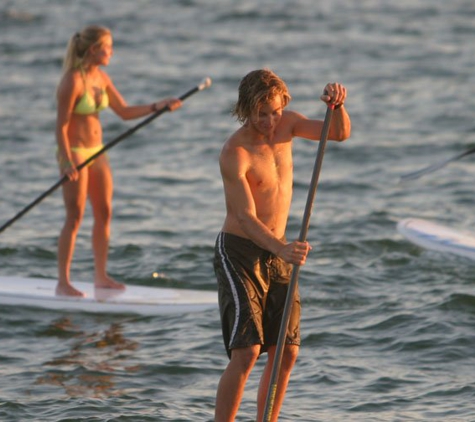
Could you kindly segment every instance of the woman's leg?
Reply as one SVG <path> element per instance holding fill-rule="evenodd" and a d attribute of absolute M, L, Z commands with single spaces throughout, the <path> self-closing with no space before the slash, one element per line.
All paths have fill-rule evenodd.
<path fill-rule="evenodd" d="M 77 235 L 84 213 L 87 196 L 88 172 L 86 168 L 80 172 L 78 181 L 68 181 L 62 184 L 62 190 L 66 214 L 65 221 L 58 240 L 58 252 L 57 256 L 58 262 L 58 283 L 56 289 L 56 295 L 75 296 L 84 296 L 84 294 L 72 286 L 70 278 L 70 269 Z"/>
<path fill-rule="evenodd" d="M 111 219 L 112 215 L 113 180 L 107 156 L 101 154 L 94 162 L 89 169 L 89 175 L 88 192 L 92 207 L 94 218 L 94 222 L 92 234 L 92 241 L 95 263 L 95 286 L 101 288 L 107 288 L 124 289 L 125 285 L 114 280 L 107 275 L 107 264 L 109 245 Z"/>

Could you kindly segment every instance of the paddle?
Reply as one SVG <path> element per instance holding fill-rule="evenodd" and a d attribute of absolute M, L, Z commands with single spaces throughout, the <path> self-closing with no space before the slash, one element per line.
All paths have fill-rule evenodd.
<path fill-rule="evenodd" d="M 79 171 L 106 151 L 144 126 L 148 124 L 162 114 L 170 110 L 168 106 L 158 110 L 154 113 L 120 135 L 108 143 L 104 145 L 104 147 L 85 161 L 77 166 L 75 170 Z M 68 180 L 68 176 L 64 176 L 53 185 L 53 186 L 43 193 L 12 218 L 0 227 L 0 233 L 2 232 L 25 214 L 36 205 L 56 190 L 60 186 Z M 211 86 L 211 78 L 205 78 L 200 84 L 194 87 L 179 97 L 181 102 L 197 92 L 201 91 Z"/>
<path fill-rule="evenodd" d="M 281 365 L 282 358 L 292 305 L 298 281 L 300 266 L 294 264 L 284 307 L 283 313 L 276 349 L 266 400 L 263 422 L 268 422 L 271 420 L 274 402 Z M 328 137 L 330 123 L 333 115 L 334 105 L 328 105 L 325 117 L 312 176 L 299 237 L 300 242 L 306 241 L 312 209 L 316 193 L 320 171 L 322 166 L 324 151 Z"/>
<path fill-rule="evenodd" d="M 452 157 L 433 164 L 420 170 L 416 171 L 400 176 L 401 181 L 409 180 L 413 180 L 419 178 L 424 175 L 435 171 L 442 168 L 448 164 L 459 159 L 463 157 L 471 154 L 475 152 L 475 148 L 472 148 L 462 153 L 460 153 Z"/>

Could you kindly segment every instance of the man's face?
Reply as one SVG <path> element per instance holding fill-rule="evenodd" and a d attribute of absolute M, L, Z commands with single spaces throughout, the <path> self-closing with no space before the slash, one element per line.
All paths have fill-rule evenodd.
<path fill-rule="evenodd" d="M 271 100 L 260 107 L 260 109 L 252 116 L 251 121 L 253 128 L 261 134 L 269 138 L 269 140 L 272 140 L 276 128 L 281 120 L 283 108 L 282 105 L 282 100 L 281 96 L 277 96 Z"/>

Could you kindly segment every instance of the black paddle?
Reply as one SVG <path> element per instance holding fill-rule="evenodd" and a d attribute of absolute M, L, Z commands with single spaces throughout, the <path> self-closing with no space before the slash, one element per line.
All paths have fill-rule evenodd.
<path fill-rule="evenodd" d="M 158 110 L 154 113 L 120 135 L 108 143 L 104 145 L 104 147 L 85 161 L 77 166 L 75 170 L 79 171 L 106 151 L 144 126 L 148 124 L 162 114 L 171 110 L 167 105 L 166 107 Z M 56 190 L 60 186 L 69 179 L 66 175 L 60 179 L 50 188 L 42 194 L 12 218 L 0 227 L 0 233 L 2 232 L 25 214 L 36 205 Z M 202 82 L 179 97 L 181 101 L 185 100 L 192 95 L 211 86 L 211 78 L 205 78 Z"/>
<path fill-rule="evenodd" d="M 294 265 L 289 285 L 283 312 L 272 370 L 266 400 L 263 422 L 268 422 L 271 420 L 283 353 L 287 331 L 291 313 L 292 304 L 298 281 L 300 266 Z M 328 137 L 330 124 L 333 115 L 334 105 L 328 105 L 322 129 L 321 138 L 319 144 L 306 204 L 299 239 L 300 242 L 305 242 L 309 226 L 312 209 L 316 193 L 320 171 L 322 166 L 324 151 Z"/>
<path fill-rule="evenodd" d="M 401 181 L 414 180 L 419 178 L 424 175 L 435 171 L 442 168 L 448 164 L 459 159 L 471 154 L 475 152 L 475 148 L 472 148 L 462 153 L 460 153 L 452 157 L 433 164 L 420 170 L 416 171 L 400 176 Z"/>

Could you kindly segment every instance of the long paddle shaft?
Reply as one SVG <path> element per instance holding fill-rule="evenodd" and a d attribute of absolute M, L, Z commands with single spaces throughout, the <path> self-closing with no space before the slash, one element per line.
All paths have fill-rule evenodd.
<path fill-rule="evenodd" d="M 267 395 L 265 408 L 263 422 L 270 422 L 271 420 L 281 365 L 282 357 L 291 313 L 292 305 L 298 281 L 300 266 L 294 264 L 284 307 L 273 365 Z M 333 115 L 334 105 L 329 105 L 327 109 L 322 129 L 321 138 L 319 144 L 306 204 L 300 233 L 299 237 L 299 241 L 304 242 L 306 239 L 310 222 L 310 218 L 316 193 L 320 173 L 326 144 L 328 138 L 330 123 Z"/>
<path fill-rule="evenodd" d="M 424 175 L 435 171 L 445 166 L 450 163 L 473 153 L 475 153 L 475 148 L 472 148 L 466 151 L 449 158 L 433 164 L 420 170 L 409 173 L 401 176 L 401 181 L 417 179 Z"/>
<path fill-rule="evenodd" d="M 157 111 L 133 127 L 129 129 L 108 143 L 100 150 L 85 161 L 77 166 L 75 170 L 79 171 L 106 151 L 144 126 L 148 124 L 162 114 L 169 111 L 171 109 L 167 106 Z M 69 179 L 66 175 L 60 179 L 50 188 L 42 194 L 12 218 L 0 227 L 0 233 L 2 232 L 25 214 L 36 205 L 56 190 L 60 186 Z M 182 101 L 194 94 L 211 86 L 211 78 L 205 78 L 201 83 L 188 91 L 178 98 Z"/>

